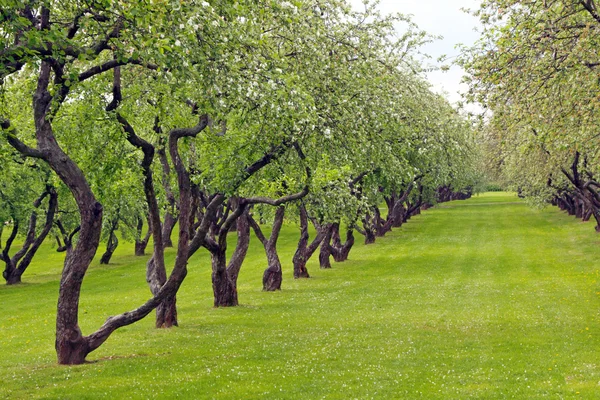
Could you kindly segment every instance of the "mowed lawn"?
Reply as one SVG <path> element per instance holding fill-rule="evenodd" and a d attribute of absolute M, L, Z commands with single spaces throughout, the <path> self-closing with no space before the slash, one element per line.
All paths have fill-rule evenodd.
<path fill-rule="evenodd" d="M 49 247 L 43 250 L 18 287 L 0 287 L 0 398 L 23 399 L 171 398 L 210 399 L 398 399 L 600 398 L 600 235 L 595 234 L 592 222 L 583 223 L 554 209 L 534 210 L 509 193 L 488 193 L 466 201 L 448 203 L 432 208 L 368 247 L 358 243 L 348 261 L 323 272 L 313 259 L 309 265 L 311 280 L 292 280 L 291 259 L 299 233 L 292 223 L 284 228 L 279 247 L 285 270 L 282 292 L 263 293 L 260 286 L 266 258 L 255 237 L 249 257 L 241 272 L 239 288 L 240 308 L 213 309 L 209 261 L 205 252 L 190 262 L 189 273 L 178 297 L 180 327 L 170 330 L 153 330 L 153 316 L 115 332 L 103 346 L 88 357 L 90 364 L 72 367 L 57 366 L 54 351 L 54 318 L 62 256 Z M 106 317 L 137 306 L 150 295 L 145 282 L 145 258 L 132 257 L 132 244 L 122 244 L 109 267 L 93 264 L 85 279 L 80 309 L 80 325 L 85 335 L 98 328 Z"/>

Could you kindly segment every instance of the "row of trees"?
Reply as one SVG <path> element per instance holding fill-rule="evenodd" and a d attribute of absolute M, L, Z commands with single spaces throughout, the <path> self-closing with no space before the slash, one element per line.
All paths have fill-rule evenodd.
<path fill-rule="evenodd" d="M 598 35 L 600 31 L 600 16 L 597 0 L 563 1 L 533 1 L 495 0 L 486 2 L 475 14 L 480 17 L 484 29 L 482 38 L 477 45 L 465 52 L 463 63 L 469 73 L 470 99 L 483 105 L 489 112 L 485 119 L 481 138 L 488 170 L 502 179 L 516 191 L 537 203 L 551 203 L 584 220 L 593 218 L 596 222 L 596 231 L 600 231 L 600 201 L 598 128 L 596 118 L 599 108 L 599 82 Z"/>
<path fill-rule="evenodd" d="M 7 283 L 18 283 L 38 247 L 51 234 L 65 255 L 58 300 L 55 347 L 60 364 L 80 364 L 118 328 L 138 321 L 156 309 L 156 327 L 177 326 L 176 293 L 186 275 L 189 259 L 203 247 L 211 254 L 214 306 L 235 306 L 238 302 L 237 281 L 253 231 L 265 248 L 268 264 L 263 277 L 263 290 L 281 289 L 282 267 L 277 251 L 277 239 L 285 218 L 297 222 L 302 232 L 293 261 L 295 278 L 308 278 L 307 261 L 318 249 L 321 267 L 330 267 L 330 258 L 340 262 L 347 258 L 358 230 L 369 244 L 432 203 L 465 197 L 477 178 L 472 166 L 473 142 L 470 126 L 442 97 L 431 92 L 415 56 L 428 37 L 402 15 L 382 16 L 371 3 L 358 13 L 342 1 L 175 1 L 166 2 L 78 1 L 66 2 L 12 1 L 0 11 L 0 80 L 1 174 L 0 232 L 10 231 L 1 248 Z M 82 281 L 103 239 L 108 244 L 101 261 L 108 263 L 120 236 L 136 241 L 135 253 L 142 256 L 148 243 L 153 243 L 146 274 L 152 297 L 138 308 L 107 319 L 98 330 L 84 337 L 78 325 L 78 305 Z M 232 230 L 238 233 L 232 257 L 226 259 Z M 164 248 L 175 247 L 175 261 L 167 266 Z M 309 222 L 317 229 L 314 239 L 309 237 Z M 378 206 L 384 202 L 388 208 L 385 219 Z M 263 231 L 266 222 L 273 224 L 269 236 Z M 14 251 L 19 232 L 25 238 Z M 399 24 L 406 30 L 400 37 L 395 30 Z M 176 242 L 170 238 L 177 227 Z"/>

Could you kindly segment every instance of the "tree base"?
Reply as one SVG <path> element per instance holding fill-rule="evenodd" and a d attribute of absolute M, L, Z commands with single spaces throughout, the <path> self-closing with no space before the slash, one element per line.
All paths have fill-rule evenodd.
<path fill-rule="evenodd" d="M 176 300 L 175 296 L 164 300 L 156 309 L 156 320 L 155 327 L 159 329 L 167 329 L 178 325 L 177 315 Z"/>
<path fill-rule="evenodd" d="M 136 243 L 135 246 L 135 256 L 144 256 L 145 254 L 146 245 L 145 245 L 141 243 Z"/>
<path fill-rule="evenodd" d="M 6 279 L 6 285 L 17 285 L 22 283 L 21 279 L 21 275 L 10 275 L 4 279 Z"/>
<path fill-rule="evenodd" d="M 59 365 L 78 365 L 86 363 L 86 357 L 89 353 L 89 347 L 87 342 L 82 335 L 80 330 L 78 328 L 69 332 L 57 333 L 55 345 Z"/>
<path fill-rule="evenodd" d="M 233 307 L 238 306 L 238 302 L 237 289 L 235 285 L 229 277 L 226 271 L 224 271 L 220 274 L 213 273 L 213 285 L 214 303 L 214 307 Z"/>
<path fill-rule="evenodd" d="M 311 277 L 306 269 L 301 269 L 303 270 L 295 271 L 294 272 L 294 278 L 297 279 L 306 279 Z"/>
<path fill-rule="evenodd" d="M 274 291 L 281 290 L 282 276 L 282 271 L 280 270 L 274 271 L 269 268 L 267 268 L 264 273 L 263 278 L 263 291 Z"/>

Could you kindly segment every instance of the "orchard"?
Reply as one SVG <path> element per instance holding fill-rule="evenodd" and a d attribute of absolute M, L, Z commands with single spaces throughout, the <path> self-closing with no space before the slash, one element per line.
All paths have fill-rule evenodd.
<path fill-rule="evenodd" d="M 501 207 L 501 202 L 470 199 L 495 184 L 538 205 L 552 204 L 584 220 L 594 219 L 600 232 L 600 192 L 596 119 L 598 100 L 597 37 L 600 21 L 595 2 L 487 1 L 472 12 L 482 23 L 482 38 L 458 57 L 470 89 L 464 97 L 485 112 L 474 119 L 429 84 L 426 47 L 437 38 L 420 29 L 408 14 L 386 14 L 368 0 L 359 8 L 343 0 L 238 1 L 2 0 L 0 11 L 0 259 L 7 288 L 1 293 L 7 317 L 41 301 L 54 304 L 55 329 L 44 322 L 43 332 L 53 332 L 55 357 L 59 365 L 91 365 L 96 351 L 111 354 L 100 363 L 109 370 L 122 354 L 110 347 L 114 336 L 135 346 L 143 333 L 176 343 L 194 317 L 209 325 L 231 315 L 219 338 L 225 341 L 246 329 L 248 315 L 278 327 L 274 310 L 292 305 L 306 318 L 301 305 L 284 296 L 300 296 L 312 311 L 311 297 L 334 289 L 350 310 L 372 296 L 381 296 L 381 308 L 405 300 L 392 301 L 394 288 L 371 286 L 365 293 L 344 293 L 344 278 L 370 285 L 382 276 L 396 282 L 387 257 L 409 256 L 401 250 L 415 239 L 432 247 L 412 247 L 425 269 L 441 242 L 460 239 L 475 221 L 467 220 L 457 211 Z M 41 271 L 48 271 L 59 293 L 36 289 Z M 423 236 L 421 224 L 435 224 L 435 218 L 446 218 L 452 229 L 437 228 Z M 541 212 L 525 207 L 515 195 L 505 194 L 507 201 L 523 213 Z M 374 308 L 343 317 L 350 324 L 376 312 Z M 320 304 L 335 318 L 338 297 Z M 453 280 L 444 263 L 432 276 Z M 3 321 L 0 330 L 23 330 L 17 323 Z M 21 292 L 37 298 L 16 307 Z M 225 357 L 228 353 L 213 342 L 206 348 Z M 443 250 L 448 263 L 462 248 Z M 92 306 L 89 295 L 101 292 L 101 301 Z M 348 391 L 349 396 L 373 395 L 373 391 Z M 422 288 L 415 291 L 415 300 L 428 298 Z M 250 386 L 241 389 L 229 398 L 251 393 Z M 385 342 L 396 334 L 391 330 L 377 339 Z M 153 359 L 167 352 L 146 350 Z M 108 314 L 101 304 L 114 298 Z M 104 285 L 91 283 L 101 273 Z"/>

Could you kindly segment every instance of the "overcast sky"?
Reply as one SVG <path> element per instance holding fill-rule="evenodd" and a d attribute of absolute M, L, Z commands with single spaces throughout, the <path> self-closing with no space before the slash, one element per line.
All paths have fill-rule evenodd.
<path fill-rule="evenodd" d="M 478 23 L 477 19 L 463 12 L 460 8 L 477 9 L 481 0 L 381 0 L 379 7 L 382 13 L 396 13 L 411 14 L 415 23 L 422 29 L 433 35 L 443 36 L 444 38 L 424 47 L 422 51 L 432 56 L 431 64 L 435 62 L 439 56 L 447 55 L 451 61 L 459 54 L 455 47 L 457 44 L 472 45 L 480 35 L 474 30 Z M 461 68 L 454 66 L 447 72 L 436 71 L 428 74 L 428 78 L 437 92 L 446 92 L 450 101 L 455 102 L 460 100 L 459 92 L 466 90 L 460 83 L 463 73 Z M 357 10 L 363 9 L 362 0 L 349 0 Z"/>

